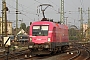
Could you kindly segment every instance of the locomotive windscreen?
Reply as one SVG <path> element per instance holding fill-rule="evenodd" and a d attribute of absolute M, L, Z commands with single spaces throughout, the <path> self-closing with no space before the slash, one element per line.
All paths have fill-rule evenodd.
<path fill-rule="evenodd" d="M 48 31 L 49 27 L 48 29 L 49 26 L 43 25 L 34 26 L 36 25 L 33 26 L 32 35 L 35 36 L 48 36 Z"/>

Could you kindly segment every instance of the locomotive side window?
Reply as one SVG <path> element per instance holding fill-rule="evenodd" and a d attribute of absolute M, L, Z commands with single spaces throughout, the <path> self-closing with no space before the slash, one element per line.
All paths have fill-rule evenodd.
<path fill-rule="evenodd" d="M 33 26 L 33 28 L 32 32 L 33 30 L 32 35 L 35 36 L 47 36 L 48 34 L 48 26 L 44 26 L 40 25 L 41 26 Z"/>

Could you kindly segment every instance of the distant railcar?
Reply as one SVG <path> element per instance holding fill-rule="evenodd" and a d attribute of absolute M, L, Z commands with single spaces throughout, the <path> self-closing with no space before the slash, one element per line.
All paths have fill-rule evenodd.
<path fill-rule="evenodd" d="M 23 42 L 28 41 L 28 37 L 29 39 L 28 35 L 17 35 L 17 41 L 19 42 Z"/>
<path fill-rule="evenodd" d="M 15 42 L 15 36 L 13 35 L 8 35 L 8 37 L 10 37 L 11 42 Z"/>
<path fill-rule="evenodd" d="M 54 53 L 58 51 L 64 51 L 68 48 L 69 44 L 68 45 L 69 40 L 68 35 L 68 27 L 67 26 L 62 24 L 49 21 L 45 19 L 40 20 L 42 21 L 33 22 L 30 26 L 29 35 L 29 43 L 28 47 L 32 53 L 33 54 L 45 54 Z"/>

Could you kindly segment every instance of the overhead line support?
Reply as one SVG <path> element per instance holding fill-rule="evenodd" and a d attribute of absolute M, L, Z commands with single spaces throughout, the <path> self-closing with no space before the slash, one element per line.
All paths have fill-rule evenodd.
<path fill-rule="evenodd" d="M 60 22 L 63 24 L 65 24 L 64 17 L 64 0 L 61 0 L 61 7 L 60 18 Z"/>

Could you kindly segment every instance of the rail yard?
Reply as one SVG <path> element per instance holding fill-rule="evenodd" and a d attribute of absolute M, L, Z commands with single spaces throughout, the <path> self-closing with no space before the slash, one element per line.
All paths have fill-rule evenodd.
<path fill-rule="evenodd" d="M 18 48 L 14 51 L 13 51 L 9 49 L 9 52 L 6 51 L 8 50 L 1 50 L 0 52 L 1 52 L 0 56 L 0 60 L 6 60 L 4 59 L 9 60 L 81 60 L 79 59 L 86 60 L 90 60 L 90 43 L 80 43 L 82 42 L 79 43 L 75 41 L 71 42 L 70 43 L 70 48 L 69 46 L 68 50 L 64 51 L 65 52 L 61 51 L 63 52 L 59 51 L 54 54 L 38 55 L 34 55 L 30 56 L 29 52 L 30 54 L 30 50 L 26 47 L 29 45 L 23 46 L 22 47 L 18 49 Z M 8 56 L 7 54 L 8 52 Z"/>
<path fill-rule="evenodd" d="M 84 0 L 74 0 L 71 1 L 63 0 L 58 1 L 60 0 L 53 1 L 55 0 L 31 0 L 26 1 L 24 0 L 19 1 L 17 0 L 2 0 L 2 4 L 0 4 L 0 8 L 2 5 L 0 16 L 0 60 L 90 60 L 90 8 L 89 10 L 90 4 L 87 3 L 90 2 L 90 1 Z M 88 7 L 88 11 L 84 9 Z M 76 11 L 76 8 L 78 8 L 78 11 Z M 25 7 L 25 5 L 28 6 L 30 7 Z M 14 6 L 14 2 L 15 4 L 17 6 Z M 65 3 L 69 2 L 68 3 L 68 4 Z M 71 2 L 73 1 L 74 3 Z M 77 22 L 79 21 L 80 23 Z M 70 7 L 69 5 L 70 3 Z M 79 16 L 80 14 L 80 18 Z M 16 16 L 16 20 L 15 18 Z M 29 26 L 28 24 L 29 22 Z M 74 11 L 71 11 L 72 10 Z"/>

